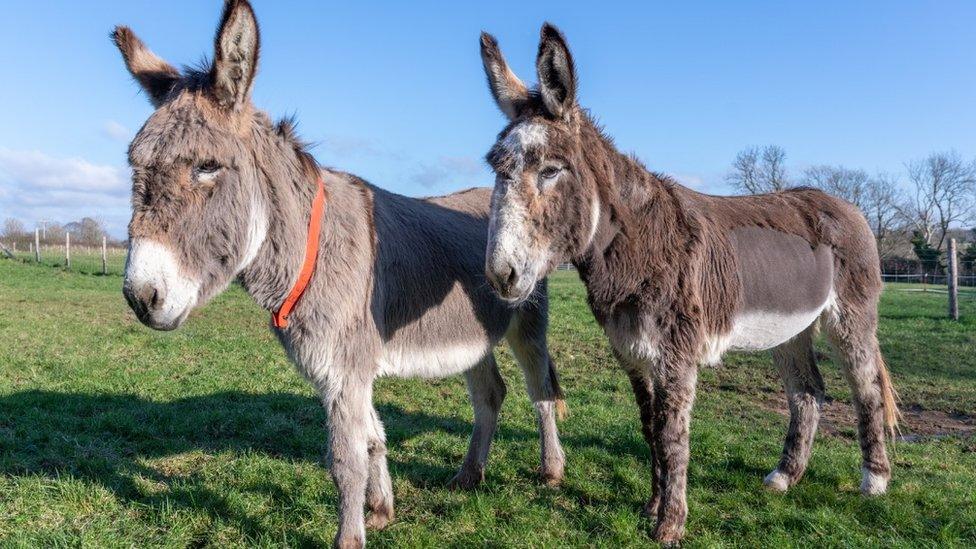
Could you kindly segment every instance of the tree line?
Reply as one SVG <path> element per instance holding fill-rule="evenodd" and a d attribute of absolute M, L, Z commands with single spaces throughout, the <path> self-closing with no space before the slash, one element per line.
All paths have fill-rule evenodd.
<path fill-rule="evenodd" d="M 111 238 L 100 221 L 90 217 L 85 217 L 79 220 L 63 224 L 56 222 L 48 222 L 44 225 L 42 244 L 59 244 L 64 242 L 66 233 L 70 233 L 72 243 L 78 245 L 101 246 L 103 237 L 108 239 L 109 244 L 119 246 L 124 243 Z M 3 222 L 2 235 L 5 243 L 12 244 L 16 243 L 18 248 L 26 250 L 34 241 L 34 230 L 26 228 L 23 222 L 14 218 L 8 218 Z"/>
<path fill-rule="evenodd" d="M 748 148 L 738 153 L 726 177 L 726 182 L 741 193 L 754 194 L 778 191 L 800 186 L 814 187 L 849 201 L 861 210 L 872 227 L 882 259 L 910 259 L 912 255 L 922 262 L 941 263 L 950 237 L 969 242 L 962 250 L 963 261 L 976 261 L 976 228 L 966 231 L 964 227 L 976 224 L 976 159 L 968 160 L 955 151 L 939 152 L 906 163 L 903 173 L 879 172 L 871 175 L 863 169 L 824 164 L 808 167 L 795 177 L 787 170 L 785 149 L 775 145 Z"/>

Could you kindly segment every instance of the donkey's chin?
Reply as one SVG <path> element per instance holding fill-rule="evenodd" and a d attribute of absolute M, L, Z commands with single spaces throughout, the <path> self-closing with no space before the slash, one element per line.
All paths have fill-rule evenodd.
<path fill-rule="evenodd" d="M 524 288 L 511 288 L 503 290 L 496 290 L 496 295 L 504 302 L 510 305 L 514 306 L 522 304 L 530 298 L 534 291 L 535 283 Z"/>
<path fill-rule="evenodd" d="M 154 330 L 161 331 L 172 331 L 182 326 L 189 314 L 192 308 L 189 307 L 184 310 L 175 316 L 171 314 L 163 315 L 156 315 L 149 313 L 141 315 L 137 313 L 137 316 L 141 323 Z"/>
<path fill-rule="evenodd" d="M 187 310 L 174 319 L 168 320 L 154 321 L 148 324 L 147 325 L 155 330 L 162 331 L 172 331 L 182 326 L 189 314 L 189 310 Z"/>

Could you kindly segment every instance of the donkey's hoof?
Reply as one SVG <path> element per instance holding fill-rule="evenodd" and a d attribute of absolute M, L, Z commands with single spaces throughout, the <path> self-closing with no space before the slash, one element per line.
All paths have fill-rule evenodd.
<path fill-rule="evenodd" d="M 554 488 L 560 486 L 564 478 L 564 466 L 561 464 L 542 467 L 539 472 L 541 478 L 546 486 Z"/>
<path fill-rule="evenodd" d="M 365 544 L 363 538 L 356 536 L 346 536 L 342 537 L 337 537 L 332 545 L 336 549 L 362 549 Z"/>
<path fill-rule="evenodd" d="M 394 518 L 394 512 L 392 508 L 384 506 L 373 508 L 368 514 L 365 521 L 365 527 L 370 530 L 382 530 L 392 522 Z"/>
<path fill-rule="evenodd" d="M 558 488 L 561 484 L 563 480 L 563 474 L 550 474 L 544 473 L 542 476 L 542 480 L 547 487 L 554 488 Z"/>
<path fill-rule="evenodd" d="M 677 526 L 665 526 L 659 523 L 653 534 L 655 540 L 665 547 L 679 547 L 684 534 L 684 531 L 683 527 Z"/>
<path fill-rule="evenodd" d="M 484 473 L 482 469 L 466 468 L 460 470 L 448 483 L 448 488 L 452 490 L 472 490 L 478 487 L 484 481 Z"/>
<path fill-rule="evenodd" d="M 887 490 L 888 480 L 888 476 L 878 473 L 872 472 L 866 468 L 862 468 L 862 481 L 860 487 L 862 494 L 866 496 L 875 496 L 884 494 Z"/>
<path fill-rule="evenodd" d="M 788 476 L 776 469 L 766 476 L 764 480 L 764 485 L 769 491 L 782 493 L 787 491 L 790 485 L 790 480 Z"/>

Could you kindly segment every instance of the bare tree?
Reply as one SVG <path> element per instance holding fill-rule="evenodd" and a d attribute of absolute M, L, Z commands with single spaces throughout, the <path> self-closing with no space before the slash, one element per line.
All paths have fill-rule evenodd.
<path fill-rule="evenodd" d="M 93 245 L 100 243 L 103 236 L 107 235 L 100 221 L 94 219 L 89 217 L 85 217 L 78 221 L 69 223 L 64 226 L 65 230 L 71 233 L 73 240 L 79 243 L 83 243 Z"/>
<path fill-rule="evenodd" d="M 924 159 L 908 162 L 907 167 L 910 190 L 905 200 L 900 203 L 898 209 L 900 214 L 926 241 L 937 249 L 943 249 L 947 232 L 951 225 L 971 220 L 976 212 L 976 163 L 964 161 L 958 153 L 951 151 L 943 153 L 934 153 Z"/>
<path fill-rule="evenodd" d="M 894 244 L 893 239 L 898 219 L 897 204 L 899 200 L 897 179 L 883 172 L 872 178 L 864 170 L 847 168 L 840 166 L 819 165 L 805 169 L 803 177 L 803 183 L 844 199 L 858 207 L 868 221 L 875 235 L 879 253 L 883 259 L 893 252 Z"/>
<path fill-rule="evenodd" d="M 60 224 L 56 222 L 49 222 L 46 229 L 47 237 L 47 242 L 58 243 L 62 243 L 65 238 L 66 229 Z"/>
<path fill-rule="evenodd" d="M 896 244 L 895 239 L 898 228 L 899 220 L 897 205 L 901 199 L 898 184 L 897 178 L 887 173 L 882 172 L 869 179 L 866 184 L 865 204 L 862 209 L 875 235 L 879 254 L 882 259 L 886 258 L 894 253 Z"/>
<path fill-rule="evenodd" d="M 4 221 L 3 228 L 3 236 L 8 239 L 11 240 L 19 238 L 26 234 L 26 230 L 24 225 L 20 220 L 13 218 L 8 218 Z"/>
<path fill-rule="evenodd" d="M 864 170 L 858 169 L 851 169 L 840 166 L 819 165 L 805 169 L 803 177 L 803 183 L 844 199 L 853 204 L 867 214 L 867 199 L 869 182 L 870 178 Z"/>
<path fill-rule="evenodd" d="M 786 153 L 781 147 L 774 145 L 769 145 L 762 148 L 751 147 L 740 152 L 733 162 L 731 170 L 726 177 L 726 181 L 742 193 L 755 194 L 784 190 L 792 186 L 785 165 Z"/>

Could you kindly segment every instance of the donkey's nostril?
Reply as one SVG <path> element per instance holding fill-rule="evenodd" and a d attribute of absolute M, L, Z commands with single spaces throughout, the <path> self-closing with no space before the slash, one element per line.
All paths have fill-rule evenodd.
<path fill-rule="evenodd" d="M 518 279 L 518 275 L 517 271 L 509 265 L 509 271 L 508 275 L 505 280 L 506 287 L 510 288 L 515 285 Z"/>
<path fill-rule="evenodd" d="M 164 302 L 165 297 L 165 293 L 152 285 L 146 284 L 139 289 L 136 293 L 136 299 L 144 310 L 151 311 L 161 308 Z"/>

